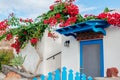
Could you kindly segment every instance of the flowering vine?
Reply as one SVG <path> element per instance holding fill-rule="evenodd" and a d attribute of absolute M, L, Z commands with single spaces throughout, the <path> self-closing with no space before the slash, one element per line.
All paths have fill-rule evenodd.
<path fill-rule="evenodd" d="M 51 26 L 51 27 L 59 23 L 59 26 L 62 27 L 68 26 L 77 22 L 78 21 L 79 21 L 78 17 L 79 17 L 78 13 L 79 15 L 79 10 L 77 6 L 71 2 L 74 2 L 72 1 L 67 1 L 67 0 L 64 2 L 63 2 L 59 0 L 57 0 L 55 4 L 50 6 L 50 11 L 47 12 L 49 13 L 44 14 L 44 24 Z"/>
<path fill-rule="evenodd" d="M 106 19 L 109 24 L 120 27 L 120 14 L 118 13 L 111 13 L 113 14 L 109 13 L 102 13 L 97 16 L 99 19 Z"/>
<path fill-rule="evenodd" d="M 7 20 L 4 20 L 0 22 L 0 30 L 4 30 L 8 27 Z"/>
<path fill-rule="evenodd" d="M 111 13 L 107 12 L 110 10 L 104 11 L 106 12 L 101 13 L 97 16 L 93 15 L 85 15 L 84 17 L 79 14 L 79 10 L 77 5 L 73 4 L 73 1 L 75 0 L 66 0 L 64 1 L 60 0 L 56 0 L 54 4 L 49 7 L 50 9 L 47 13 L 43 13 L 45 14 L 39 16 L 34 20 L 28 18 L 26 19 L 18 18 L 12 13 L 6 20 L 0 21 L 0 32 L 2 32 L 0 37 L 0 41 L 1 40 L 5 38 L 6 40 L 10 40 L 14 38 L 15 38 L 15 42 L 11 44 L 11 47 L 15 48 L 16 52 L 19 53 L 20 51 L 20 49 L 24 48 L 29 41 L 30 41 L 31 45 L 34 46 L 36 45 L 39 40 L 41 40 L 42 37 L 46 29 L 48 29 L 49 30 L 48 35 L 48 37 L 52 37 L 54 40 L 57 36 L 52 31 L 57 24 L 60 28 L 64 27 L 78 23 L 83 22 L 89 20 L 95 20 L 99 19 L 106 20 L 109 24 L 114 25 L 120 27 L 120 14 L 118 13 Z M 10 28 L 10 26 L 14 26 L 16 28 Z"/>

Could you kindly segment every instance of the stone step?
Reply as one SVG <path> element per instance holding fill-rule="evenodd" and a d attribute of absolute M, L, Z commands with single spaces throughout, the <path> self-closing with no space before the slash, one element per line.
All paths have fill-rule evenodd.
<path fill-rule="evenodd" d="M 96 80 L 120 80 L 120 77 L 110 77 L 112 78 L 104 77 L 97 77 L 93 79 Z"/>

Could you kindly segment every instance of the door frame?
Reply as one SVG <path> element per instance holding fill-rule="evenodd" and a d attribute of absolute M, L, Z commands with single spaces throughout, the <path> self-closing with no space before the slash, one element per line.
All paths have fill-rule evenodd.
<path fill-rule="evenodd" d="M 83 68 L 83 45 L 89 45 L 96 44 L 100 44 L 100 77 L 104 77 L 104 57 L 103 44 L 103 39 L 99 39 L 95 40 L 92 40 L 80 41 L 80 68 Z"/>

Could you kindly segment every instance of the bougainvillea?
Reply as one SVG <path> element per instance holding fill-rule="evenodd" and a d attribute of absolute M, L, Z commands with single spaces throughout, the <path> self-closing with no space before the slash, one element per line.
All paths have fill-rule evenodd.
<path fill-rule="evenodd" d="M 31 39 L 30 40 L 30 41 L 33 46 L 37 44 L 38 40 L 38 38 L 33 38 Z"/>
<path fill-rule="evenodd" d="M 6 40 L 9 40 L 13 38 L 13 35 L 10 33 L 6 35 Z"/>
<path fill-rule="evenodd" d="M 66 0 L 65 2 L 60 1 L 62 0 L 59 0 L 55 1 L 55 4 L 50 6 L 50 12 L 49 10 L 47 14 L 44 14 L 44 24 L 48 24 L 49 26 L 53 26 L 59 23 L 60 25 L 58 26 L 63 27 L 68 26 L 77 22 L 78 20 L 76 19 L 80 16 L 78 16 L 79 12 L 78 6 L 76 6 L 76 5 L 72 3 L 72 0 L 70 1 Z"/>
<path fill-rule="evenodd" d="M 6 19 L 0 22 L 0 40 L 6 38 L 6 40 L 11 40 L 9 39 L 15 38 L 15 42 L 11 44 L 11 47 L 15 48 L 16 52 L 19 53 L 20 51 L 20 49 L 24 48 L 29 41 L 33 47 L 34 46 L 37 44 L 38 40 L 42 40 L 41 39 L 46 29 L 48 29 L 48 37 L 50 37 L 54 39 L 57 38 L 56 34 L 53 32 L 51 31 L 54 30 L 56 27 L 57 29 L 56 25 L 60 27 L 60 28 L 64 27 L 78 23 L 83 22 L 89 20 L 94 20 L 99 19 L 106 20 L 109 24 L 114 25 L 120 27 L 120 14 L 118 13 L 111 13 L 107 12 L 110 11 L 107 9 L 102 13 L 97 16 L 95 15 L 88 15 L 88 14 L 84 16 L 84 17 L 79 14 L 79 10 L 77 5 L 73 4 L 73 1 L 75 0 L 66 0 L 64 1 L 60 0 L 56 0 L 54 4 L 53 4 L 48 8 L 50 8 L 48 12 L 43 14 L 39 16 L 34 20 L 28 18 L 26 19 L 14 17 L 16 16 L 13 13 Z M 9 26 L 14 26 L 14 28 L 10 28 Z"/>
<path fill-rule="evenodd" d="M 20 44 L 21 44 L 17 38 L 15 39 L 15 43 L 11 44 L 11 47 L 15 48 L 16 52 L 19 53 L 20 51 Z"/>
<path fill-rule="evenodd" d="M 8 27 L 7 20 L 4 20 L 0 22 L 0 30 L 4 30 Z"/>
<path fill-rule="evenodd" d="M 120 27 L 120 14 L 118 13 L 111 13 L 113 14 L 109 13 L 102 13 L 97 16 L 99 19 L 106 19 L 109 24 Z"/>

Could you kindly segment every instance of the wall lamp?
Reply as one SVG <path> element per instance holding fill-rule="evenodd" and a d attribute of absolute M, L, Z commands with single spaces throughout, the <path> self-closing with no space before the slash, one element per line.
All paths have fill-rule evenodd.
<path fill-rule="evenodd" d="M 65 48 L 66 47 L 69 47 L 70 45 L 70 40 L 66 40 L 64 43 Z"/>

